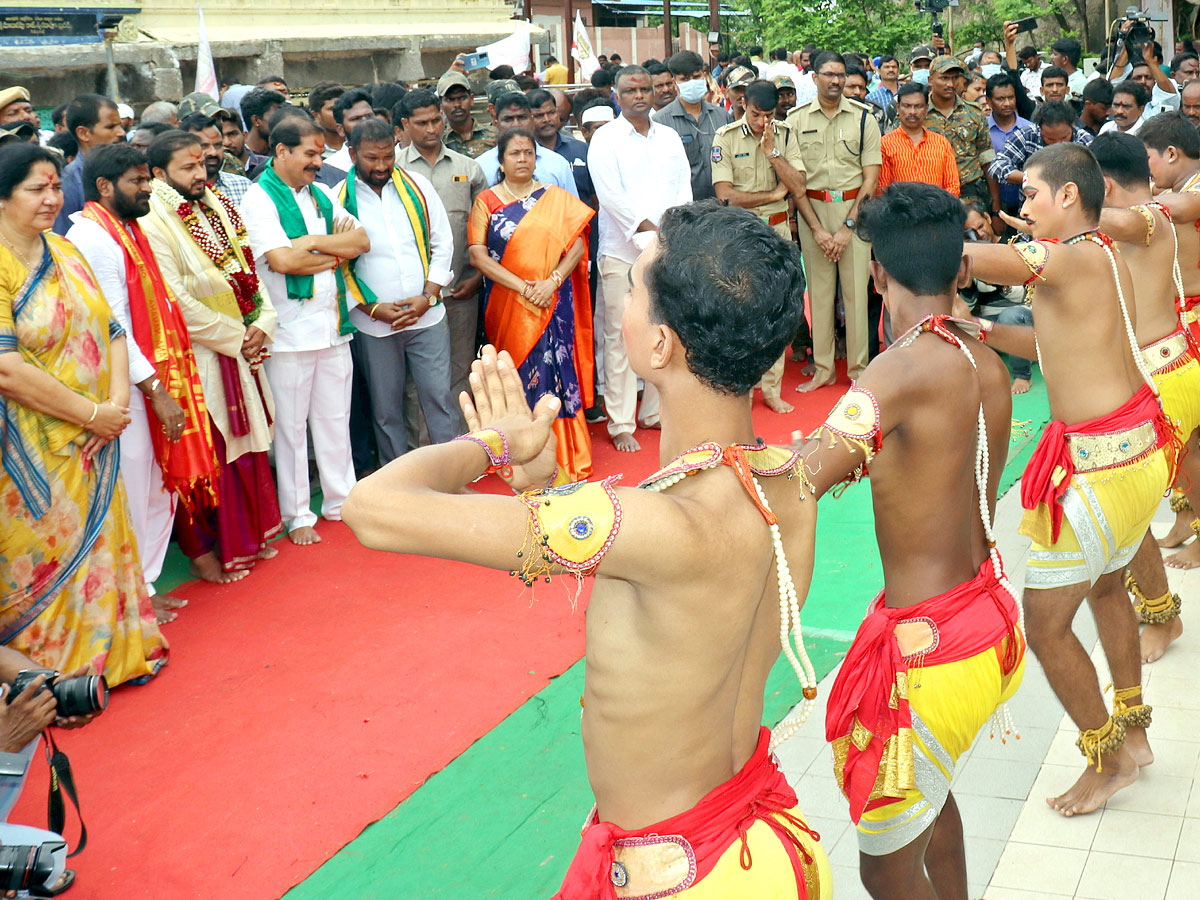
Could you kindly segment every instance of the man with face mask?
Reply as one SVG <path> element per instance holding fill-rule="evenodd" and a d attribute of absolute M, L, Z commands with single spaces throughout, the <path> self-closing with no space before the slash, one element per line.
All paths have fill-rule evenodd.
<path fill-rule="evenodd" d="M 153 582 L 160 576 L 171 533 L 177 499 L 182 495 L 189 506 L 215 485 L 217 470 L 203 391 L 186 325 L 179 307 L 172 297 L 139 222 L 150 210 L 150 173 L 143 153 L 121 142 L 97 148 L 86 159 L 84 169 L 85 209 L 74 215 L 67 236 L 88 261 L 116 319 L 132 339 L 127 342 L 131 384 L 141 392 L 145 402 L 130 403 L 130 424 L 120 436 L 121 466 L 145 581 L 160 624 L 173 620 L 183 602 L 155 593 Z M 129 280 L 130 269 L 146 273 L 146 278 Z"/>
<path fill-rule="evenodd" d="M 407 375 L 411 373 L 431 441 L 438 444 L 453 438 L 459 433 L 459 414 L 451 393 L 450 334 L 441 292 L 453 279 L 454 238 L 446 210 L 432 183 L 422 175 L 397 168 L 393 129 L 386 123 L 371 117 L 353 128 L 348 138 L 353 169 L 335 191 L 345 211 L 361 222 L 370 240 L 370 249 L 349 263 L 345 272 L 347 289 L 359 302 L 350 311 L 369 389 L 371 410 L 380 464 L 385 465 L 408 450 L 404 418 L 404 388 Z"/>
<path fill-rule="evenodd" d="M 933 60 L 934 52 L 931 46 L 922 44 L 913 48 L 910 55 L 910 66 L 911 80 L 925 85 L 929 83 L 929 71 Z"/>
<path fill-rule="evenodd" d="M 696 201 L 714 197 L 712 180 L 711 155 L 716 132 L 731 121 L 729 113 L 705 99 L 708 89 L 704 63 L 698 54 L 685 50 L 675 54 L 667 60 L 667 66 L 678 87 L 678 97 L 662 109 L 652 113 L 652 120 L 673 130 L 680 136 L 689 165 L 693 197 Z"/>

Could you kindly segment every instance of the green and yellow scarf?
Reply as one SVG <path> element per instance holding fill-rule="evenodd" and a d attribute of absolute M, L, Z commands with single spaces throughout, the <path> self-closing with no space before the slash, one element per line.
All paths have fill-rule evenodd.
<path fill-rule="evenodd" d="M 428 279 L 431 253 L 430 233 L 427 202 L 422 192 L 411 176 L 395 165 L 391 172 L 392 184 L 404 207 L 413 231 L 423 268 L 423 281 Z M 342 260 L 342 271 L 347 288 L 352 298 L 359 304 L 369 304 L 377 301 L 377 295 L 356 273 L 356 260 Z M 352 168 L 340 192 L 339 201 L 347 212 L 358 218 L 356 168 Z"/>
<path fill-rule="evenodd" d="M 295 199 L 292 189 L 276 174 L 273 160 L 264 169 L 258 180 L 274 204 L 279 215 L 281 224 L 288 238 L 293 239 L 309 234 L 307 225 Z M 349 320 L 346 297 L 346 286 L 343 264 L 334 270 L 337 286 L 337 300 L 340 335 L 354 334 L 357 329 Z M 303 301 L 313 298 L 314 293 L 314 275 L 286 274 L 287 298 Z M 307 188 L 319 213 L 325 221 L 326 234 L 332 234 L 334 223 L 332 204 L 323 192 L 309 184 Z"/>

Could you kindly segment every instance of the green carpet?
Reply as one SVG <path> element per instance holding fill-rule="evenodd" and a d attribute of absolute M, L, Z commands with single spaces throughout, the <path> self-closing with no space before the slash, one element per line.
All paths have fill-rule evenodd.
<path fill-rule="evenodd" d="M 549 896 L 556 890 L 578 843 L 580 828 L 592 804 L 584 766 L 579 727 L 584 666 L 581 660 L 523 705 L 377 823 L 373 824 L 285 897 L 289 900 L 366 900 L 401 897 L 514 900 Z M 844 656 L 866 605 L 883 584 L 874 533 L 869 484 L 852 486 L 841 498 L 821 500 L 814 579 L 804 611 L 805 642 L 820 679 Z M 1044 386 L 1036 369 L 1032 391 L 1014 399 L 1014 433 L 1000 488 L 1004 494 L 1018 478 L 1049 415 Z M 764 719 L 777 722 L 799 699 L 799 687 L 786 661 L 781 658 L 768 679 Z M 820 733 L 820 723 L 809 723 L 809 733 Z"/>

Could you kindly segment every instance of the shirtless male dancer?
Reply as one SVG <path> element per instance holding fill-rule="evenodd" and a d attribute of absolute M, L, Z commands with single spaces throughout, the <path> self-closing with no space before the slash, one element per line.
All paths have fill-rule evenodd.
<path fill-rule="evenodd" d="M 1105 177 L 1106 196 L 1100 226 L 1117 244 L 1134 280 L 1135 328 L 1144 363 L 1154 378 L 1164 410 L 1175 429 L 1178 444 L 1194 443 L 1200 420 L 1200 362 L 1189 345 L 1177 298 L 1181 296 L 1178 239 L 1169 211 L 1153 199 L 1147 150 L 1140 137 L 1115 132 L 1099 136 L 1090 148 Z M 1169 589 L 1159 544 L 1149 531 L 1130 565 L 1126 583 L 1136 600 L 1136 608 L 1142 622 L 1141 653 L 1143 663 L 1155 662 L 1182 632 L 1179 597 Z M 1184 454 L 1178 461 L 1179 482 L 1190 487 L 1200 501 L 1200 456 Z M 1200 145 L 1193 126 L 1190 139 Z"/>
<path fill-rule="evenodd" d="M 964 252 L 972 259 L 976 276 L 992 283 L 1030 285 L 1035 328 L 982 324 L 988 341 L 1002 351 L 1039 358 L 1054 421 L 1049 423 L 1022 477 L 1021 499 L 1026 511 L 1020 530 L 1034 540 L 1027 563 L 1024 603 L 1026 634 L 1054 691 L 1081 732 L 1077 744 L 1088 764 L 1072 788 L 1046 802 L 1066 816 L 1091 812 L 1138 777 L 1138 766 L 1153 760 L 1142 722 L 1138 622 L 1124 587 L 1123 573 L 1140 545 L 1171 475 L 1173 430 L 1158 401 L 1138 347 L 1128 306 L 1132 303 L 1133 280 L 1125 263 L 1097 230 L 1106 188 L 1098 163 L 1085 147 L 1069 142 L 1038 150 L 1027 163 L 1022 214 L 1036 240 L 1015 246 L 968 244 Z M 1086 596 L 1094 616 L 1116 689 L 1110 713 L 1088 653 L 1071 629 L 1072 619 Z"/>
<path fill-rule="evenodd" d="M 412 451 L 358 484 L 347 501 L 343 517 L 367 547 L 460 560 L 510 571 L 528 586 L 563 573 L 597 576 L 589 602 L 582 734 L 588 777 L 597 802 L 558 895 L 563 900 L 653 895 L 726 900 L 732 897 L 831 898 L 830 868 L 816 836 L 801 820 L 795 796 L 774 761 L 762 721 L 766 677 L 794 626 L 811 574 L 816 502 L 803 498 L 798 453 L 756 444 L 748 395 L 794 335 L 802 310 L 802 272 L 797 249 L 748 211 L 708 203 L 672 208 L 634 267 L 623 327 L 632 367 L 661 393 L 661 470 L 637 488 L 616 486 L 616 478 L 540 490 L 557 477 L 551 425 L 559 402 L 546 395 L 531 414 L 510 357 L 486 348 L 470 379 L 475 401 L 461 398 L 470 433 L 461 439 Z M 518 497 L 460 492 L 488 471 L 502 471 Z M 803 670 L 806 698 L 816 698 L 810 665 Z"/>
<path fill-rule="evenodd" d="M 1150 168 L 1156 188 L 1162 192 L 1153 198 L 1167 208 L 1175 222 L 1179 243 L 1179 261 L 1184 295 L 1178 309 L 1193 352 L 1200 357 L 1200 326 L 1197 307 L 1200 302 L 1200 138 L 1194 128 L 1189 131 L 1186 127 L 1190 122 L 1182 114 L 1171 112 L 1154 117 L 1154 126 L 1147 135 L 1137 134 L 1147 149 Z M 1200 446 L 1192 435 L 1187 442 L 1171 504 L 1178 516 L 1174 527 L 1158 544 L 1164 548 L 1178 547 L 1200 530 L 1200 477 L 1194 471 L 1200 464 Z M 1200 566 L 1200 538 L 1165 559 L 1168 567 L 1184 569 Z M 1185 428 L 1192 416 L 1200 416 L 1194 406 L 1200 399 L 1185 392 L 1170 392 L 1172 396 L 1164 395 L 1164 405 L 1191 401 L 1192 407 L 1180 413 Z M 1171 640 L 1180 633 L 1172 629 Z"/>
<path fill-rule="evenodd" d="M 826 737 L 833 743 L 836 774 L 858 829 L 861 880 L 875 900 L 965 900 L 968 888 L 961 820 L 950 786 L 956 762 L 1000 704 L 1015 692 L 1023 674 L 1024 650 L 1016 596 L 1003 573 L 989 525 L 1009 437 L 1012 404 L 1008 370 L 997 354 L 973 338 L 976 330 L 948 317 L 959 285 L 971 283 L 970 264 L 962 255 L 966 214 L 959 200 L 940 188 L 920 183 L 898 183 L 861 207 L 859 235 L 873 244 L 872 274 L 900 335 L 894 345 L 874 359 L 803 449 L 806 473 L 819 496 L 843 480 L 862 476 L 867 461 L 885 582 L 845 659 L 829 699 Z"/>

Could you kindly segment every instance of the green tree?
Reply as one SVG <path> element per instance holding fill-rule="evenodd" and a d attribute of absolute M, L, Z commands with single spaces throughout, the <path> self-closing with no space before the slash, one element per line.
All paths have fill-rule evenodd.
<path fill-rule="evenodd" d="M 911 0 L 752 0 L 751 9 L 761 18 L 763 46 L 783 45 L 793 48 L 810 43 L 820 48 L 841 52 L 854 51 L 874 55 L 899 51 L 905 55 L 913 45 L 932 38 L 930 16 L 917 13 Z"/>

